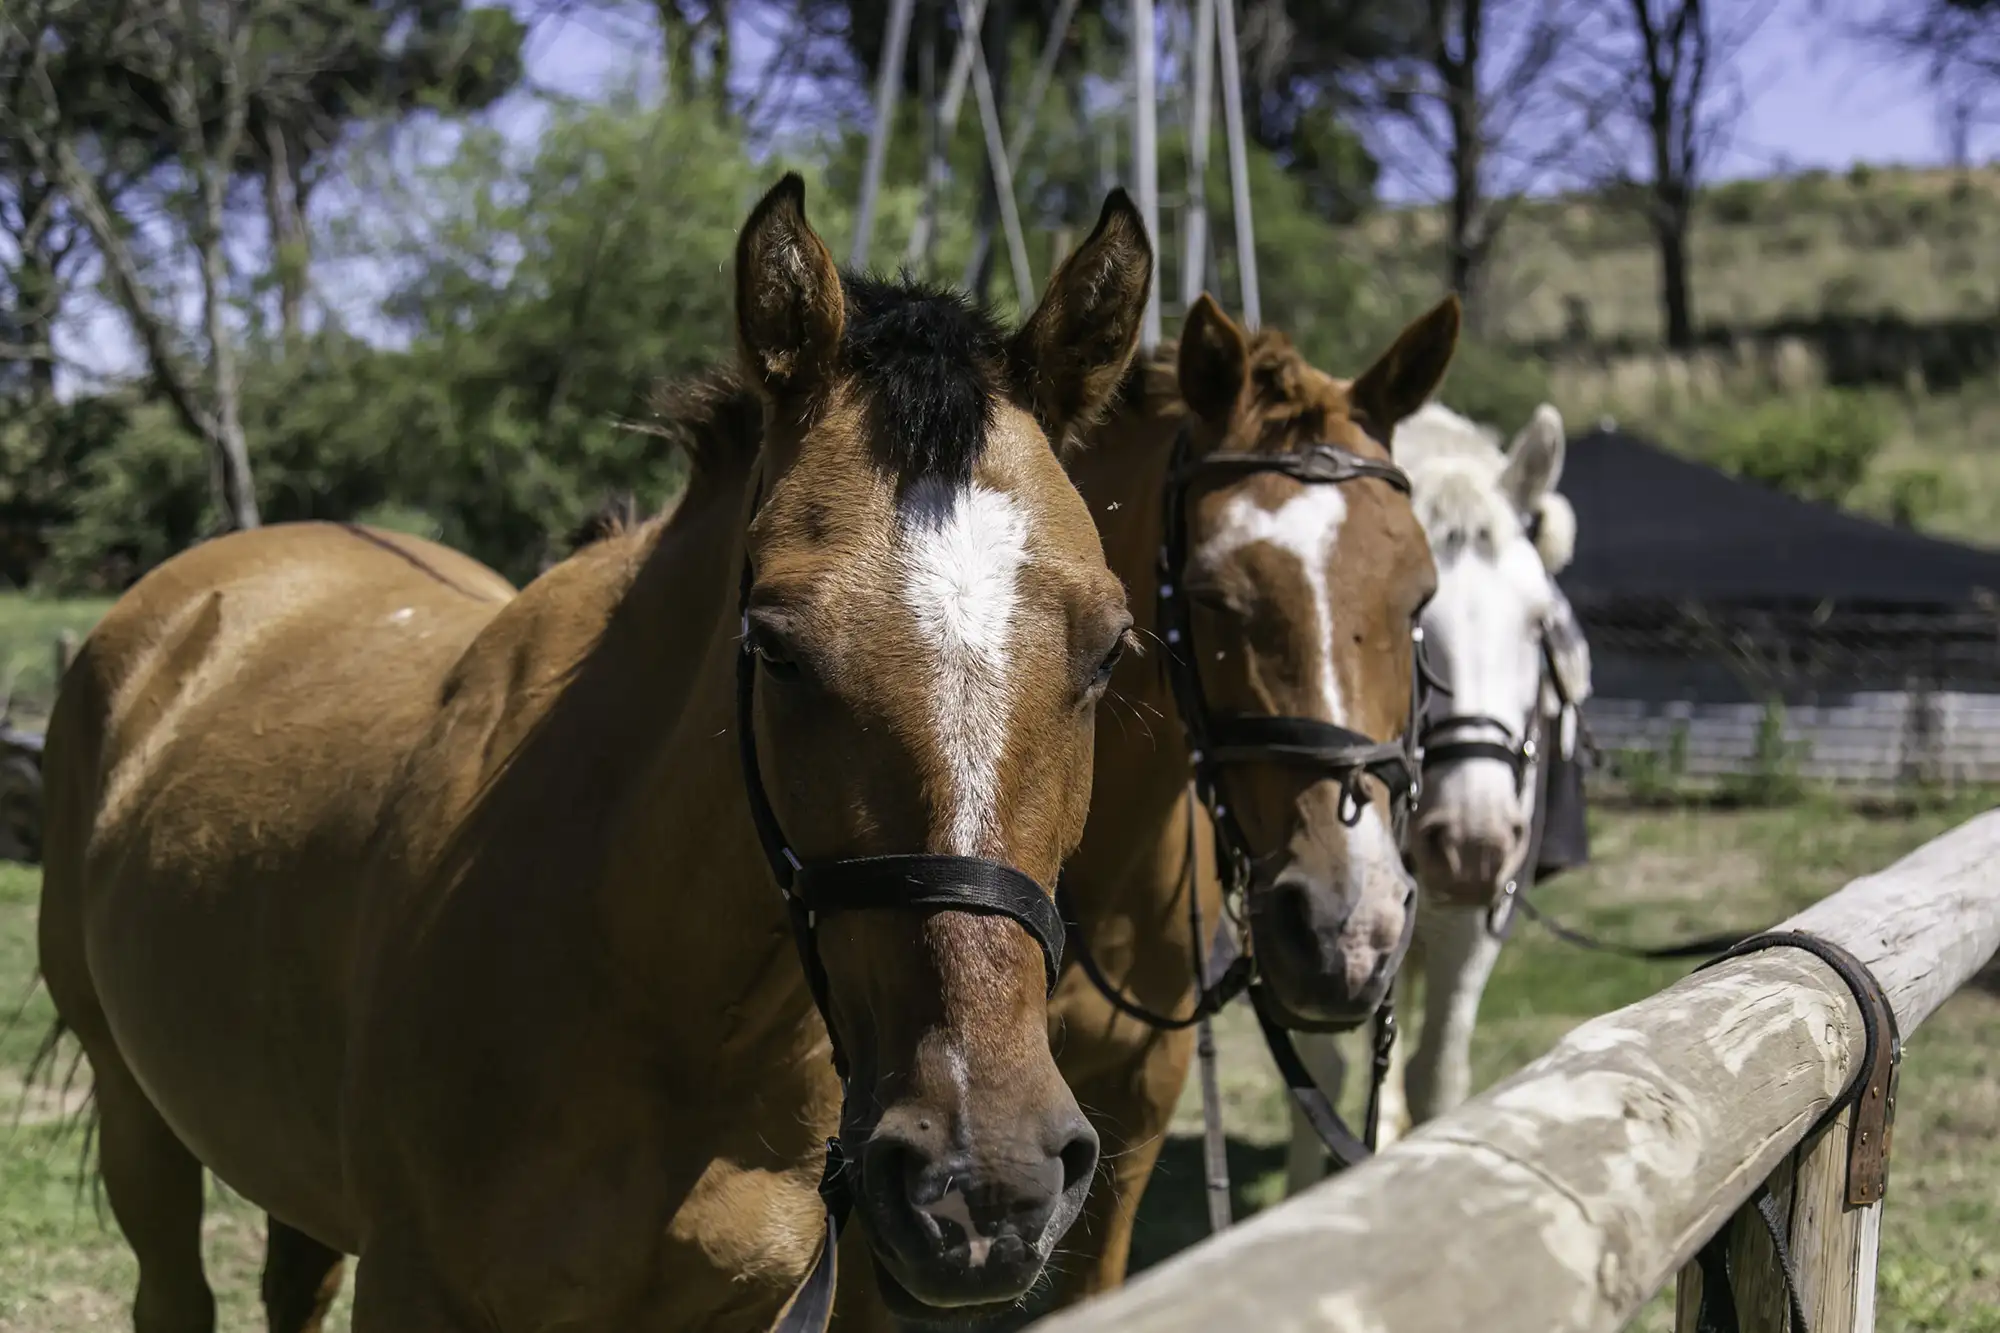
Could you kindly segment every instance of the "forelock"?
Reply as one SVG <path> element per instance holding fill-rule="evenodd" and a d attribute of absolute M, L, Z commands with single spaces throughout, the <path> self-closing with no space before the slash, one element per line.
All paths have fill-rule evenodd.
<path fill-rule="evenodd" d="M 968 487 L 993 422 L 1005 336 L 997 321 L 961 294 L 908 276 L 890 279 L 848 273 L 842 277 L 846 309 L 841 359 L 866 405 L 873 442 L 905 494 L 917 482 L 941 483 L 951 493 Z"/>
<path fill-rule="evenodd" d="M 1435 458 L 1423 465 L 1410 467 L 1413 507 L 1430 543 L 1442 558 L 1470 548 L 1489 558 L 1497 556 L 1501 544 L 1521 533 L 1521 519 L 1497 484 L 1497 475 L 1473 458 Z"/>

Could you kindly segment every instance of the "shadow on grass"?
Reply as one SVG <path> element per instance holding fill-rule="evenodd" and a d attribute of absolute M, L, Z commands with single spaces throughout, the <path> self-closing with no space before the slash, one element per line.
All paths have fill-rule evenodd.
<path fill-rule="evenodd" d="M 1210 1235 L 1200 1137 L 1189 1135 L 1169 1135 L 1143 1198 L 1135 1225 L 1128 1272 L 1133 1275 L 1205 1239 Z M 1238 1221 L 1276 1200 L 1281 1190 L 1286 1145 L 1258 1144 L 1232 1138 L 1227 1141 L 1233 1216 Z M 1018 1333 L 1033 1321 L 1052 1312 L 1054 1301 L 1046 1282 L 1019 1309 L 986 1325 L 987 1333 Z"/>
<path fill-rule="evenodd" d="M 1195 1136 L 1169 1136 L 1138 1212 L 1132 1244 L 1130 1270 L 1134 1274 L 1210 1236 L 1201 1139 Z M 1270 1179 L 1285 1169 L 1285 1144 L 1255 1144 L 1232 1138 L 1226 1142 L 1233 1217 L 1238 1221 L 1274 1201 L 1283 1182 Z"/>

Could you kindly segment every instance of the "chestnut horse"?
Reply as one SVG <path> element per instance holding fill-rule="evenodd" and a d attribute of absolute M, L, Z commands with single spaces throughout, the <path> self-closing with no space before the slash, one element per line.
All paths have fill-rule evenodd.
<path fill-rule="evenodd" d="M 1303 721 L 1398 748 L 1412 722 L 1412 628 L 1436 581 L 1428 547 L 1405 492 L 1367 469 L 1390 463 L 1389 432 L 1434 390 L 1455 348 L 1459 307 L 1450 299 L 1411 325 L 1382 357 L 1350 384 L 1315 370 L 1279 332 L 1242 333 L 1206 295 L 1190 311 L 1181 338 L 1135 372 L 1122 405 L 1072 470 L 1130 597 L 1147 653 L 1126 658 L 1098 720 L 1096 795 L 1081 847 L 1064 870 L 1072 955 L 1050 1009 L 1057 1062 L 1104 1144 L 1102 1175 L 1057 1264 L 1057 1299 L 1069 1302 L 1117 1285 L 1125 1274 L 1134 1218 L 1195 1050 L 1192 1029 L 1164 1030 L 1113 1007 L 1080 965 L 1086 953 L 1121 999 L 1161 1016 L 1186 1016 L 1196 995 L 1187 893 L 1193 879 L 1209 927 L 1221 918 L 1210 815 L 1190 801 L 1191 756 L 1166 657 L 1181 650 L 1156 620 L 1164 548 L 1179 545 L 1200 698 L 1215 718 Z M 1367 768 L 1293 765 L 1268 754 L 1228 765 L 1216 793 L 1247 841 L 1251 873 L 1242 909 L 1268 1000 L 1293 1023 L 1338 1030 L 1363 1022 L 1383 999 L 1410 937 L 1415 886 L 1402 864 L 1392 812 L 1408 797 Z M 1331 446 L 1364 470 L 1303 480 L 1292 469 L 1317 446 Z M 861 1289 L 850 1287 L 840 1300 L 841 1330 L 886 1326 Z M 1187 484 L 1181 540 L 1167 538 L 1169 479 Z"/>
<path fill-rule="evenodd" d="M 333 523 L 270 528 L 209 541 L 159 567 L 112 608 L 67 674 L 52 724 L 41 969 L 94 1069 L 103 1185 L 140 1268 L 134 1316 L 139 1333 L 211 1331 L 215 1308 L 200 1259 L 204 1166 L 271 1214 L 264 1292 L 273 1330 L 317 1329 L 348 1254 L 357 1254 L 355 1331 L 767 1329 L 819 1264 L 828 1218 L 818 1189 L 834 1131 L 881 1284 L 904 1309 L 981 1310 L 1017 1300 L 1082 1207 L 1099 1148 L 1049 1053 L 1046 992 L 1063 944 L 1047 889 L 1085 827 L 1096 712 L 1132 620 L 1060 454 L 1113 396 L 1132 358 L 1151 273 L 1150 242 L 1121 193 L 1021 330 L 1008 335 L 957 297 L 913 284 L 841 276 L 807 220 L 795 175 L 770 192 L 746 221 L 735 257 L 741 380 L 711 379 L 678 416 L 700 448 L 694 482 L 673 516 L 591 546 L 518 593 L 475 562 L 420 540 Z"/>
<path fill-rule="evenodd" d="M 1418 925 L 1401 989 L 1406 1000 L 1420 976 L 1424 1000 L 1420 1040 L 1399 1044 L 1382 1096 L 1384 1141 L 1454 1109 L 1471 1094 L 1470 1049 L 1481 997 L 1499 954 L 1514 895 L 1547 864 L 1537 831 L 1547 816 L 1549 766 L 1573 756 L 1580 739 L 1577 709 L 1591 692 L 1591 655 L 1574 613 L 1554 580 L 1575 552 L 1576 517 L 1558 488 L 1566 450 L 1563 420 L 1554 405 L 1541 403 L 1509 444 L 1496 431 L 1432 402 L 1406 422 L 1398 450 L 1413 482 L 1413 498 L 1439 565 L 1439 592 L 1423 613 L 1427 648 L 1449 686 L 1448 707 L 1426 721 L 1423 799 L 1411 830 L 1409 852 L 1422 886 Z M 1287 1186 L 1294 1193 L 1321 1179 L 1327 1155 L 1311 1128 L 1295 1114 Z M 1339 1088 L 1347 1056 L 1330 1038 L 1301 1040 L 1300 1055 L 1324 1088 Z"/>

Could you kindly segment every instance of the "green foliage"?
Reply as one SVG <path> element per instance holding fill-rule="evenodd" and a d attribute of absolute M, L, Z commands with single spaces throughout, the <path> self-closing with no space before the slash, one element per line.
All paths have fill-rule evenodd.
<path fill-rule="evenodd" d="M 107 446 L 91 452 L 83 462 L 68 521 L 51 533 L 49 558 L 37 579 L 56 588 L 75 590 L 117 590 L 137 575 L 215 529 L 207 462 L 200 442 L 186 433 L 163 405 L 140 403 L 127 411 L 123 428 Z"/>
<path fill-rule="evenodd" d="M 1527 421 L 1537 406 L 1550 397 L 1550 386 L 1545 363 L 1490 343 L 1462 336 L 1439 397 L 1455 410 L 1510 431 Z"/>
<path fill-rule="evenodd" d="M 1786 709 L 1782 701 L 1774 698 L 1767 701 L 1760 716 L 1749 771 L 1729 777 L 1722 785 L 1721 795 L 1731 803 L 1760 807 L 1782 806 L 1798 802 L 1806 793 L 1799 767 L 1811 748 L 1807 743 L 1791 741 L 1785 734 Z"/>
<path fill-rule="evenodd" d="M 1897 527 L 1916 529 L 1943 506 L 1945 498 L 1946 483 L 1942 473 L 1933 468 L 1912 467 L 1897 470 L 1885 479 L 1888 493 L 1887 500 L 1890 519 Z"/>
<path fill-rule="evenodd" d="M 1711 414 L 1704 423 L 1705 452 L 1709 462 L 1746 479 L 1787 491 L 1802 498 L 1829 504 L 1843 503 L 1858 486 L 1886 440 L 1889 422 L 1876 399 L 1860 393 L 1832 390 L 1795 398 L 1770 400 L 1749 409 L 1733 408 Z"/>
<path fill-rule="evenodd" d="M 1643 807 L 1668 807 L 1681 801 L 1686 773 L 1689 731 L 1686 723 L 1678 723 L 1672 731 L 1664 751 L 1646 746 L 1637 746 L 1620 749 L 1612 758 L 1613 775 L 1623 785 L 1627 799 L 1635 805 Z"/>
<path fill-rule="evenodd" d="M 1704 193 L 1703 200 L 1715 220 L 1726 225 L 1741 226 L 1756 221 L 1769 184 L 1758 180 L 1737 180 L 1716 185 Z"/>

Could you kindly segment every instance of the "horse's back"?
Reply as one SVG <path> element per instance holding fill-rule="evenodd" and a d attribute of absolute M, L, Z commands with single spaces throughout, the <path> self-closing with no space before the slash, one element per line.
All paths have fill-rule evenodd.
<path fill-rule="evenodd" d="M 42 968 L 59 1009 L 94 1054 L 114 1050 L 180 1138 L 226 1180 L 274 1212 L 333 1243 L 346 1228 L 345 1211 L 327 1187 L 340 1178 L 337 1103 L 360 871 L 386 792 L 409 747 L 434 717 L 450 668 L 513 591 L 501 578 L 468 558 L 414 538 L 333 524 L 300 524 L 232 535 L 196 547 L 150 573 L 107 613 L 66 675 L 48 736 L 49 804 L 42 928 Z"/>

